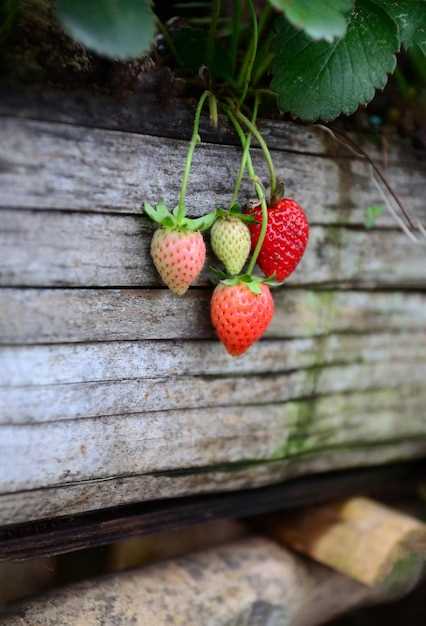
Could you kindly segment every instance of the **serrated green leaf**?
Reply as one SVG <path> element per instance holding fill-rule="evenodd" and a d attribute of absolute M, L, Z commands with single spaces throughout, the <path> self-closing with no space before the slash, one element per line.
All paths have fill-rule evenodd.
<path fill-rule="evenodd" d="M 152 42 L 155 32 L 155 22 L 150 0 L 95 0 L 57 0 L 57 14 L 65 29 L 79 42 L 98 53 L 112 58 L 123 59 L 136 58 L 147 52 Z"/>
<path fill-rule="evenodd" d="M 294 26 L 302 29 L 312 38 L 316 40 L 322 39 L 331 42 L 335 39 L 345 35 L 347 27 L 347 17 L 353 6 L 353 0 L 269 0 L 279 10 L 283 11 L 290 23 Z"/>
<path fill-rule="evenodd" d="M 384 207 L 378 206 L 370 206 L 365 210 L 364 219 L 364 224 L 367 229 L 372 228 L 376 225 L 377 218 L 381 216 L 384 211 Z"/>
<path fill-rule="evenodd" d="M 417 46 L 422 50 L 423 54 L 426 54 L 426 0 L 374 0 L 374 2 L 381 6 L 398 25 L 400 34 L 401 41 L 406 48 Z"/>
<path fill-rule="evenodd" d="M 342 113 L 351 114 L 362 104 L 369 102 L 374 96 L 376 89 L 383 88 L 387 81 L 387 75 L 394 70 L 396 63 L 395 55 L 400 45 L 396 24 L 383 9 L 369 0 L 358 0 L 356 8 L 352 14 L 345 37 L 332 44 L 323 41 L 319 42 L 312 41 L 304 32 L 298 31 L 283 17 L 279 18 L 276 42 L 277 52 L 273 70 L 272 88 L 278 93 L 278 102 L 281 110 L 310 121 L 319 119 L 332 120 Z"/>

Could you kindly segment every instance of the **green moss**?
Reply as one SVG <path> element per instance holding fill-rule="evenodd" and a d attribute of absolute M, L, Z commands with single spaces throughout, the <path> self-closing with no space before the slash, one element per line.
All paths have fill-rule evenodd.
<path fill-rule="evenodd" d="M 313 335 L 321 333 L 321 334 L 329 332 L 333 325 L 333 321 L 337 315 L 337 308 L 335 303 L 336 297 L 336 291 L 310 291 L 307 296 L 306 303 L 307 309 L 312 312 L 307 321 L 307 330 L 309 334 Z"/>

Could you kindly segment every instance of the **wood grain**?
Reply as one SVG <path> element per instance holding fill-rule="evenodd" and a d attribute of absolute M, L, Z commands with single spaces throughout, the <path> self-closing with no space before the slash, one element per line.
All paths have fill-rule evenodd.
<path fill-rule="evenodd" d="M 165 289 L 11 289 L 0 289 L 0 342 L 4 344 L 82 342 L 151 339 L 189 339 L 212 338 L 214 334 L 209 319 L 210 291 L 192 289 L 182 298 L 178 298 Z M 276 313 L 265 336 L 275 338 L 306 337 L 337 332 L 372 332 L 411 330 L 424 331 L 426 322 L 426 296 L 420 293 L 392 291 L 318 291 L 286 288 L 275 290 Z"/>
<path fill-rule="evenodd" d="M 423 439 L 408 440 L 399 443 L 379 442 L 366 447 L 360 443 L 349 448 L 325 449 L 314 455 L 308 455 L 283 461 L 277 461 L 253 465 L 235 462 L 234 466 L 205 468 L 199 472 L 165 472 L 161 474 L 129 476 L 122 475 L 35 489 L 0 495 L 0 524 L 7 525 L 67 515 L 71 515 L 134 503 L 206 493 L 213 493 L 252 488 L 279 483 L 295 477 L 339 470 L 408 461 L 426 456 L 426 445 Z"/>
<path fill-rule="evenodd" d="M 391 365 L 386 357 L 384 361 L 370 364 L 360 363 L 332 365 L 298 370 L 284 373 L 279 371 L 258 375 L 186 375 L 163 377 L 158 376 L 106 381 L 87 381 L 83 383 L 73 383 L 11 388 L 0 386 L 0 424 L 27 424 L 53 422 L 90 417 L 129 414 L 136 412 L 164 411 L 205 407 L 263 404 L 265 397 L 269 403 L 281 403 L 291 400 L 309 398 L 316 395 L 344 392 L 359 392 L 371 389 L 387 388 L 391 376 L 393 386 L 403 385 L 409 380 L 411 385 L 421 385 L 426 378 L 426 358 L 419 352 L 419 359 L 415 361 L 407 360 L 402 363 L 395 359 Z"/>
<path fill-rule="evenodd" d="M 0 562 L 8 559 L 25 560 L 109 544 L 125 539 L 189 527 L 208 521 L 239 517 L 247 517 L 278 510 L 287 512 L 333 500 L 362 494 L 389 498 L 414 496 L 425 476 L 426 466 L 424 462 L 411 462 L 391 465 L 333 472 L 287 481 L 283 483 L 245 491 L 185 497 L 110 508 L 74 516 L 67 516 L 41 522 L 29 522 L 0 528 Z"/>
<path fill-rule="evenodd" d="M 46 85 L 38 89 L 35 85 L 28 86 L 0 86 L 0 116 L 59 123 L 102 129 L 117 130 L 166 138 L 190 140 L 196 101 L 172 96 L 169 85 L 163 91 L 164 69 L 145 76 L 145 85 L 140 93 L 127 94 L 125 99 L 100 93 L 94 94 L 82 89 L 65 92 Z M 314 125 L 263 118 L 257 123 L 272 150 L 333 157 L 339 156 L 354 160 L 354 154 L 330 139 L 329 135 Z M 416 149 L 409 137 L 404 137 L 388 128 L 379 135 L 368 132 L 347 133 L 380 165 L 418 162 L 424 158 L 424 152 Z M 225 116 L 220 114 L 218 128 L 213 128 L 207 116 L 201 115 L 200 131 L 203 142 L 239 146 L 239 141 Z M 166 83 L 171 79 L 167 75 Z"/>
<path fill-rule="evenodd" d="M 85 581 L 37 598 L 23 601 L 7 615 L 0 619 L 0 623 L 9 626 L 73 626 L 79 625 L 96 626 L 101 622 L 105 626 L 119 626 L 125 623 L 137 626 L 166 626 L 175 622 L 175 614 L 184 626 L 228 626 L 232 624 L 258 625 L 277 624 L 284 626 L 314 626 L 348 609 L 374 599 L 378 601 L 389 595 L 389 591 L 384 589 L 373 590 L 317 564 L 305 561 L 266 539 L 250 537 L 226 545 L 103 579 Z M 403 589 L 409 589 L 418 578 L 418 573 L 404 576 Z"/>
<path fill-rule="evenodd" d="M 144 218 L 134 216 L 69 214 L 3 210 L 1 214 L 2 226 L 0 233 L 0 286 L 71 286 L 75 287 L 158 286 L 161 282 L 152 262 L 149 251 L 153 228 Z M 354 285 L 380 286 L 407 286 L 426 287 L 426 276 L 424 258 L 419 249 L 401 231 L 353 229 L 337 226 L 311 228 L 309 246 L 299 267 L 286 283 L 290 285 L 350 283 Z M 209 285 L 209 267 L 219 264 L 211 254 L 196 285 Z"/>
<path fill-rule="evenodd" d="M 2 140 L 0 159 L 0 207 L 21 209 L 27 208 L 107 212 L 141 213 L 143 201 L 156 202 L 163 199 L 172 206 L 176 205 L 187 142 L 145 135 L 2 117 L 0 123 Z M 285 177 L 288 195 L 295 195 L 305 209 L 312 223 L 351 224 L 364 225 L 364 209 L 371 204 L 384 203 L 372 180 L 369 168 L 364 162 L 345 159 L 341 161 L 294 153 L 284 153 L 277 150 L 273 155 L 277 170 Z M 196 154 L 187 200 L 190 214 L 198 215 L 228 203 L 241 153 L 236 147 L 202 143 Z M 390 164 L 387 174 L 403 200 L 424 218 L 424 205 L 422 198 L 425 170 L 424 165 L 416 160 L 409 168 Z M 255 170 L 264 179 L 268 177 L 260 149 L 253 149 Z M 247 179 L 242 187 L 242 198 L 254 194 Z M 395 224 L 386 212 L 378 223 Z"/>
<path fill-rule="evenodd" d="M 393 444 L 395 458 L 399 457 L 401 444 L 412 441 L 426 452 L 426 431 L 424 417 L 425 389 L 421 387 L 395 387 L 387 389 L 351 394 L 346 393 L 289 402 L 256 406 L 236 406 L 163 411 L 91 418 L 45 423 L 1 426 L 0 453 L 0 494 L 82 481 L 132 475 L 173 473 L 182 470 L 190 474 L 200 474 L 200 470 L 212 466 L 228 466 L 231 474 L 233 463 L 255 465 L 259 462 L 286 460 L 291 462 L 294 457 L 309 456 L 342 449 L 378 447 L 387 443 Z M 208 474 L 204 471 L 203 483 L 210 489 L 211 483 Z M 400 421 L 401 410 L 406 417 Z"/>
<path fill-rule="evenodd" d="M 134 380 L 155 377 L 234 375 L 274 374 L 298 369 L 337 364 L 374 363 L 386 361 L 409 362 L 423 361 L 425 334 L 420 332 L 382 333 L 378 332 L 374 334 L 332 334 L 319 337 L 310 337 L 281 340 L 266 339 L 253 345 L 247 356 L 237 359 L 227 356 L 219 342 L 215 340 L 194 340 L 115 342 L 103 342 L 88 344 L 65 344 L 30 346 L 3 347 L 0 351 L 1 386 L 5 388 L 23 388 L 28 390 L 32 387 L 66 384 Z"/>

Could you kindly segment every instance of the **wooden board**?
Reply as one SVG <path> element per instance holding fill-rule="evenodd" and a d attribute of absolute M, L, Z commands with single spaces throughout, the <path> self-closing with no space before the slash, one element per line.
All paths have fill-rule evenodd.
<path fill-rule="evenodd" d="M 420 578 L 419 568 L 406 568 L 396 589 L 386 585 L 373 590 L 318 564 L 304 560 L 267 539 L 251 536 L 243 540 L 102 579 L 84 581 L 37 598 L 24 600 L 0 619 L 0 623 L 7 626 L 73 626 L 80 624 L 87 626 L 120 626 L 127 623 L 136 626 L 165 626 L 179 622 L 188 626 L 228 626 L 232 624 L 299 626 L 314 626 L 364 603 L 388 599 L 398 593 L 406 593 Z"/>
<path fill-rule="evenodd" d="M 128 213 L 141 214 L 144 200 L 153 203 L 163 199 L 172 206 L 176 204 L 187 146 L 185 141 L 161 137 L 64 124 L 0 117 L 1 151 L 0 185 L 2 189 L 0 207 L 23 209 Z M 288 195 L 294 195 L 306 210 L 311 223 L 352 224 L 363 225 L 365 208 L 372 204 L 383 204 L 382 197 L 373 183 L 369 166 L 362 161 L 346 159 L 338 160 L 274 149 L 273 156 L 278 173 L 285 177 Z M 229 204 L 233 181 L 239 168 L 240 150 L 232 146 L 203 143 L 196 153 L 186 202 L 192 215 L 201 215 L 214 207 Z M 425 212 L 422 196 L 425 168 L 421 161 L 414 161 L 408 166 L 389 164 L 387 174 L 403 200 L 424 218 Z M 267 171 L 260 149 L 253 149 L 255 171 L 267 182 Z M 246 178 L 242 190 L 243 196 L 254 195 L 251 185 Z M 386 211 L 378 224 L 395 224 Z"/>
<path fill-rule="evenodd" d="M 26 212 L 3 210 L 0 237 L 0 284 L 4 286 L 43 286 L 101 287 L 122 286 L 151 287 L 160 285 L 159 277 L 153 266 L 149 252 L 153 228 L 144 218 L 133 216 L 48 212 Z M 313 226 L 310 232 L 309 251 L 298 269 L 288 280 L 288 285 L 304 285 L 350 283 L 354 285 L 425 287 L 424 260 L 417 246 L 412 244 L 403 233 L 397 230 L 380 229 L 367 231 L 339 226 Z M 210 284 L 208 275 L 210 266 L 219 264 L 210 254 L 204 271 L 195 284 L 206 286 Z"/>
<path fill-rule="evenodd" d="M 241 359 L 231 360 L 215 340 L 208 313 L 211 290 L 206 271 L 183 299 L 162 288 L 148 254 L 152 228 L 140 213 L 143 200 L 176 202 L 189 129 L 190 112 L 182 104 L 156 114 L 150 97 L 138 113 L 134 98 L 127 105 L 67 95 L 23 97 L 14 93 L 0 103 L 0 374 L 0 523 L 6 525 L 157 499 L 267 485 L 305 474 L 426 456 L 425 388 L 426 270 L 424 251 L 404 237 L 386 212 L 371 231 L 364 228 L 364 208 L 381 200 L 365 162 L 336 151 L 318 130 L 267 120 L 263 125 L 278 169 L 286 178 L 288 191 L 305 204 L 312 225 L 310 247 L 297 273 L 275 294 L 276 314 L 264 340 Z M 191 214 L 198 215 L 228 200 L 240 153 L 228 127 L 215 134 L 203 120 L 206 141 L 197 151 L 188 197 Z M 411 209 L 424 216 L 423 194 L 425 167 L 418 154 L 394 137 L 388 152 L 387 175 Z M 254 160 L 263 178 L 267 174 L 258 148 L 254 148 Z M 246 180 L 244 197 L 252 193 Z"/>
<path fill-rule="evenodd" d="M 363 494 L 373 496 L 379 494 L 386 499 L 416 496 L 420 483 L 426 478 L 426 465 L 424 461 L 390 465 L 374 468 L 360 468 L 288 480 L 281 484 L 243 491 L 166 499 L 159 501 L 129 505 L 76 515 L 59 517 L 51 520 L 35 521 L 9 526 L 0 530 L 0 560 L 30 560 L 36 557 L 47 556 L 109 544 L 123 539 L 186 528 L 209 521 L 235 517 L 244 518 L 274 511 L 289 511 L 335 499 Z"/>

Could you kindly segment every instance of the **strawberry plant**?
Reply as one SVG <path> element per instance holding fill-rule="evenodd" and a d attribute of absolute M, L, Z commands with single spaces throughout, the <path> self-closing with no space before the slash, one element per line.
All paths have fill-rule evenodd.
<path fill-rule="evenodd" d="M 243 102 L 248 91 L 254 88 L 267 89 L 271 97 L 275 97 L 280 110 L 305 120 L 331 120 L 342 114 L 349 114 L 373 98 L 377 89 L 382 89 L 396 66 L 396 56 L 402 47 L 426 55 L 426 0 L 332 0 L 268 0 L 260 10 L 250 2 L 244 0 L 164 3 L 147 0 L 92 0 L 90 6 L 82 0 L 57 0 L 57 13 L 65 28 L 71 35 L 96 52 L 118 59 L 134 58 L 148 51 L 157 29 L 162 33 L 166 47 L 186 76 L 192 73 L 196 77 L 201 66 L 208 67 L 210 79 L 224 90 L 233 89 Z M 259 24 L 255 33 L 251 31 L 250 20 L 255 9 L 259 14 Z M 162 15 L 181 17 L 175 24 L 164 24 L 158 17 Z"/>
<path fill-rule="evenodd" d="M 426 53 L 426 0 L 265 0 L 216 0 L 179 3 L 144 0 L 91 0 L 90 5 L 82 0 L 56 0 L 56 14 L 65 31 L 95 54 L 123 62 L 148 55 L 154 63 L 167 65 L 185 86 L 186 94 L 198 98 L 177 206 L 170 210 L 161 200 L 154 206 L 145 201 L 144 212 L 157 226 L 151 245 L 151 257 L 164 283 L 177 295 L 183 295 L 202 271 L 206 257 L 206 247 L 202 232 L 211 228 L 211 245 L 226 272 L 215 271 L 219 278 L 211 303 L 211 319 L 219 337 L 232 356 L 243 354 L 265 331 L 272 319 L 274 306 L 270 287 L 283 282 L 297 267 L 308 245 L 309 226 L 304 212 L 296 200 L 284 197 L 284 185 L 277 175 L 268 145 L 257 126 L 259 110 L 286 114 L 304 121 L 332 121 L 343 114 L 348 115 L 370 102 L 396 69 L 398 54 L 405 49 L 415 71 L 424 78 L 424 57 Z M 241 141 L 241 159 L 228 209 L 218 208 L 199 218 L 188 217 L 185 197 L 195 149 L 200 140 L 200 119 L 204 106 L 209 106 L 211 124 L 216 127 L 225 115 Z M 412 219 L 380 170 L 359 147 L 338 128 L 317 125 L 354 153 L 369 161 L 373 180 L 380 187 L 389 209 L 410 238 L 417 241 L 419 233 L 425 233 L 421 224 Z M 21 6 L 20 0 L 0 0 L 0 42 L 4 43 L 14 26 Z M 261 148 L 269 173 L 268 189 L 256 175 L 250 155 L 252 139 Z M 251 179 L 257 198 L 244 212 L 238 208 L 248 200 L 239 198 L 241 183 L 245 174 Z M 368 228 L 373 227 L 380 207 L 369 207 L 366 219 Z M 409 91 L 403 75 L 396 73 L 401 90 Z M 257 264 L 264 276 L 254 273 Z"/>

